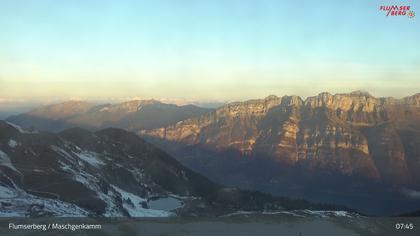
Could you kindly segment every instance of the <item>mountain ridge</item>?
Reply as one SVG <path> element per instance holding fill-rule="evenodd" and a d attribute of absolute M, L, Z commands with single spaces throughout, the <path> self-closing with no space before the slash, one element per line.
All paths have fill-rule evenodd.
<path fill-rule="evenodd" d="M 411 147 L 401 135 L 408 132 L 416 137 L 420 131 L 420 93 L 399 99 L 391 98 L 376 98 L 366 92 L 356 91 L 348 94 L 339 94 L 321 93 L 316 96 L 309 97 L 304 100 L 297 96 L 287 96 L 279 97 L 272 95 L 265 98 L 231 103 L 213 111 L 196 118 L 192 118 L 164 127 L 148 130 L 140 130 L 138 134 L 187 145 L 197 145 L 220 151 L 231 149 L 236 150 L 245 155 L 266 155 L 277 161 L 287 164 L 294 165 L 298 163 L 305 165 L 309 168 L 331 168 L 340 170 L 343 174 L 362 176 L 372 180 L 390 182 L 398 184 L 412 184 L 420 180 L 414 172 L 414 168 L 409 168 L 407 162 L 417 167 L 418 152 Z M 411 155 L 405 156 L 405 148 Z"/>
<path fill-rule="evenodd" d="M 330 205 L 314 204 L 301 200 L 294 200 L 286 198 L 276 198 L 266 194 L 221 186 L 186 168 L 163 151 L 130 132 L 115 128 L 109 128 L 94 132 L 78 128 L 68 129 L 59 133 L 29 132 L 13 124 L 0 121 L 0 216 L 31 216 L 83 216 L 106 217 L 166 217 L 178 215 L 222 215 L 240 211 L 271 211 L 308 209 L 331 210 L 351 210 L 347 208 Z M 155 206 L 160 201 L 173 204 L 165 209 Z"/>
<path fill-rule="evenodd" d="M 184 165 L 216 182 L 235 187 L 261 191 L 279 196 L 289 196 L 323 202 L 346 205 L 365 213 L 381 215 L 386 214 L 390 215 L 409 211 L 411 207 L 420 207 L 419 202 L 411 195 L 407 195 L 405 189 L 416 191 L 420 190 L 420 159 L 420 93 L 398 99 L 389 97 L 376 98 L 363 90 L 350 93 L 331 94 L 326 92 L 303 99 L 298 96 L 269 96 L 263 99 L 254 99 L 242 102 L 234 102 L 194 117 L 190 116 L 182 120 L 166 120 L 168 125 L 151 127 L 122 126 L 126 130 L 134 131 L 142 137 L 169 153 Z M 144 105 L 139 112 L 147 111 L 151 118 L 157 119 L 161 113 L 149 112 Z M 55 120 L 47 120 L 45 124 L 54 125 Z M 114 123 L 108 123 L 106 127 L 116 127 Z M 138 116 L 132 116 L 131 122 L 137 120 Z M 164 114 L 171 117 L 172 111 Z M 92 121 L 96 121 L 97 116 L 92 116 Z M 171 109 L 167 105 L 161 109 Z M 107 108 L 107 105 L 96 109 Z"/>
<path fill-rule="evenodd" d="M 92 130 L 110 127 L 116 127 L 131 130 L 141 128 L 150 128 L 157 127 L 179 121 L 186 118 L 198 116 L 212 110 L 192 105 L 184 105 L 180 106 L 172 104 L 163 103 L 153 99 L 149 100 L 133 100 L 121 103 L 113 104 L 108 103 L 104 104 L 96 104 L 84 101 L 69 101 L 40 107 L 19 115 L 10 116 L 7 120 L 26 128 L 30 128 L 47 131 L 58 132 L 68 128 L 77 127 L 77 126 Z"/>

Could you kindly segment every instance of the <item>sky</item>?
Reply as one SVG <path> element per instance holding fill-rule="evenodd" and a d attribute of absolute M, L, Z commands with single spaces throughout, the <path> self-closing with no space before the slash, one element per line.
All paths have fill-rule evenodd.
<path fill-rule="evenodd" d="M 132 98 L 179 99 L 207 101 L 227 101 L 266 97 L 271 94 L 280 95 L 292 94 L 308 97 L 324 91 L 335 93 L 365 90 L 376 96 L 402 97 L 420 92 L 420 1 L 350 0 L 346 1 L 212 0 L 153 0 L 149 1 L 63 0 L 0 0 L 0 106 L 10 103 L 75 99 L 128 99 Z M 416 17 L 387 17 L 378 7 L 393 4 L 408 5 L 416 12 Z"/>

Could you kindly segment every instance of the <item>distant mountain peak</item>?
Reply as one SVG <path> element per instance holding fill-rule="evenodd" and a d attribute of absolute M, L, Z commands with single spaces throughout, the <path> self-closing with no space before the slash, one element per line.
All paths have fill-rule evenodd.
<path fill-rule="evenodd" d="M 362 90 L 355 90 L 357 91 L 353 91 L 349 94 L 351 95 L 356 96 L 358 96 L 373 97 L 369 92 Z"/>
<path fill-rule="evenodd" d="M 279 99 L 279 97 L 275 95 L 270 95 L 266 97 L 263 99 L 267 101 L 268 100 L 275 100 Z"/>
<path fill-rule="evenodd" d="M 79 101 L 69 100 L 71 101 L 67 101 L 59 103 L 49 105 L 37 108 L 27 113 L 29 114 L 29 115 L 37 117 L 46 117 L 52 119 L 60 119 L 64 117 L 72 116 L 78 114 L 86 112 L 96 105 L 96 104 L 84 101 Z"/>
<path fill-rule="evenodd" d="M 121 103 L 96 105 L 87 102 L 73 101 L 68 101 L 63 103 L 40 107 L 31 112 L 9 117 L 7 120 L 26 128 L 32 127 L 38 130 L 51 131 L 60 131 L 67 128 L 78 126 L 89 129 L 93 129 L 109 127 L 114 127 L 123 128 L 128 130 L 146 128 L 155 128 L 165 125 L 172 124 L 185 119 L 199 116 L 212 110 L 207 108 L 198 107 L 193 105 L 185 106 L 180 106 L 172 104 L 166 104 L 154 99 L 147 100 L 132 100 Z"/>
<path fill-rule="evenodd" d="M 326 92 L 322 92 L 317 95 L 319 96 L 334 96 L 330 93 L 325 91 Z"/>
<path fill-rule="evenodd" d="M 283 96 L 282 99 L 282 105 L 291 106 L 301 106 L 303 103 L 303 101 L 300 96 L 292 95 L 290 96 Z"/>
<path fill-rule="evenodd" d="M 135 112 L 141 110 L 142 107 L 145 106 L 151 105 L 162 104 L 162 103 L 156 100 L 152 99 L 148 100 L 132 100 L 117 104 L 113 104 L 109 106 L 107 110 L 120 110 L 128 112 Z"/>

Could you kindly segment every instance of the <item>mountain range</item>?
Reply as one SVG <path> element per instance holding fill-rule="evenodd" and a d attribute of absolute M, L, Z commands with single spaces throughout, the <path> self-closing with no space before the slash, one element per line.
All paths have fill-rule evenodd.
<path fill-rule="evenodd" d="M 407 199 L 401 191 L 402 187 L 417 191 L 420 186 L 420 94 L 399 99 L 391 98 L 376 98 L 366 92 L 356 91 L 348 94 L 336 94 L 322 93 L 304 100 L 298 96 L 271 96 L 261 99 L 232 103 L 198 117 L 189 119 L 164 127 L 148 130 L 140 130 L 139 133 L 169 152 L 182 163 L 218 182 L 230 185 L 259 190 L 278 195 L 294 195 L 315 200 L 327 200 L 350 205 L 357 209 L 367 209 L 371 213 L 396 213 L 399 209 L 387 209 L 381 206 L 384 202 L 377 201 L 376 210 L 370 209 L 376 204 L 363 204 L 372 201 L 356 200 L 355 194 L 378 200 L 376 196 L 389 197 L 388 202 L 401 202 L 402 206 L 409 202 L 419 203 L 418 199 Z"/>
<path fill-rule="evenodd" d="M 328 205 L 312 204 L 302 200 L 292 200 L 285 198 L 275 198 L 267 194 L 230 188 L 217 184 L 183 166 L 163 151 L 148 143 L 133 133 L 115 128 L 109 128 L 94 132 L 76 128 L 68 129 L 56 134 L 44 132 L 28 131 L 14 124 L 0 121 L 0 215 L 9 217 L 36 216 L 93 216 L 116 217 L 164 217 L 176 215 L 217 215 L 233 213 L 237 211 L 277 211 L 319 209 L 328 210 L 347 209 Z M 325 214 L 335 214 L 331 210 Z"/>
<path fill-rule="evenodd" d="M 7 120 L 26 128 L 39 130 L 56 132 L 73 127 L 81 127 L 92 130 L 95 130 L 108 127 L 115 127 L 130 130 L 155 128 L 167 125 L 189 118 L 195 117 L 211 111 L 212 109 L 200 107 L 193 105 L 185 105 L 181 106 L 162 103 L 156 100 L 134 100 L 117 104 L 98 104 L 82 101 L 69 101 L 40 107 L 20 115 L 10 116 Z"/>
<path fill-rule="evenodd" d="M 385 98 L 375 98 L 367 93 L 359 92 L 354 92 L 349 94 L 339 94 L 333 95 L 325 93 L 304 100 L 296 96 L 286 96 L 282 97 L 270 96 L 261 100 L 253 100 L 245 102 L 233 103 L 199 117 L 190 119 L 165 127 L 142 132 L 147 135 L 188 145 L 197 145 L 217 151 L 234 150 L 244 155 L 255 156 L 266 156 L 278 162 L 290 165 L 302 164 L 312 169 L 325 168 L 337 170 L 346 175 L 356 175 L 370 179 L 398 184 L 404 183 L 411 184 L 420 183 L 420 151 L 418 147 L 420 143 L 420 94 L 401 99 Z"/>
<path fill-rule="evenodd" d="M 419 194 L 420 180 L 420 94 L 397 99 L 390 97 L 377 98 L 366 92 L 356 91 L 350 93 L 338 94 L 323 93 L 304 99 L 298 96 L 287 96 L 279 97 L 272 95 L 265 98 L 230 103 L 216 109 L 205 109 L 193 106 L 179 106 L 157 102 L 153 100 L 127 102 L 120 104 L 93 105 L 85 102 L 71 102 L 42 107 L 21 115 L 9 117 L 9 121 L 25 127 L 34 127 L 41 130 L 56 131 L 78 126 L 94 130 L 109 127 L 117 127 L 133 132 L 167 152 L 185 166 L 222 185 L 260 191 L 279 196 L 308 199 L 312 201 L 345 205 L 364 213 L 375 215 L 394 215 L 420 208 Z"/>

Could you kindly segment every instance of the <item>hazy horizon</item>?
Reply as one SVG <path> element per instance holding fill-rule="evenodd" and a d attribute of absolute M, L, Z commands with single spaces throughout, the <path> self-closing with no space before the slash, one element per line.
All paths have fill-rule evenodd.
<path fill-rule="evenodd" d="M 39 1 L 6 1 L 0 2 L 0 25 L 2 32 L 0 39 L 0 108 L 12 104 L 44 104 L 74 99 L 85 100 L 128 100 L 132 98 L 219 102 L 263 98 L 271 94 L 280 96 L 285 95 L 313 96 L 321 92 L 346 93 L 356 90 L 365 90 L 377 97 L 392 96 L 398 98 L 418 93 L 420 86 L 420 25 L 416 18 L 400 17 L 387 17 L 379 9 L 380 5 L 391 3 L 383 1 L 368 2 L 363 0 L 349 2 L 321 1 L 315 3 L 304 1 L 154 1 L 77 1 L 61 2 L 45 0 Z M 411 5 L 414 10 L 418 9 L 419 3 L 411 1 L 397 4 Z"/>
<path fill-rule="evenodd" d="M 225 100 L 221 99 L 217 100 L 207 100 L 179 98 L 175 98 L 135 97 L 121 97 L 99 98 L 52 98 L 48 100 L 30 100 L 22 99 L 14 100 L 0 99 L 0 111 L 11 109 L 8 110 L 13 110 L 16 108 L 18 110 L 48 105 L 52 105 L 66 102 L 77 101 L 93 103 L 94 104 L 117 104 L 131 101 L 142 100 L 155 100 L 166 104 L 185 105 L 195 105 L 205 107 L 210 107 L 214 108 L 229 103 L 247 101 L 257 99 L 263 99 L 272 96 L 282 97 L 285 96 L 297 96 L 304 100 L 305 100 L 309 97 L 317 96 L 322 93 L 329 93 L 333 95 L 342 94 L 349 94 L 355 92 L 367 93 L 376 98 L 382 98 L 391 97 L 396 99 L 400 99 L 420 94 L 419 92 L 400 97 L 388 96 L 377 96 L 366 90 L 354 90 L 344 92 L 332 93 L 329 91 L 324 91 L 307 96 L 302 96 L 298 94 L 270 94 L 260 97 L 251 97 L 240 99 Z"/>

